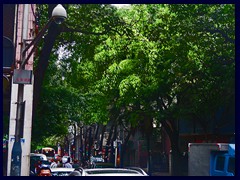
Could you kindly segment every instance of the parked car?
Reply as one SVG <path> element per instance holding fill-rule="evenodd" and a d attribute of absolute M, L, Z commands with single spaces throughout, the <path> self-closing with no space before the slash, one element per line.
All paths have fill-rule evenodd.
<path fill-rule="evenodd" d="M 43 154 L 37 153 L 30 153 L 30 173 L 31 175 L 35 175 L 36 171 L 35 173 L 35 168 L 39 161 L 40 161 L 44 164 L 47 163 L 47 156 Z"/>
<path fill-rule="evenodd" d="M 68 175 L 76 169 L 73 168 L 64 168 L 60 167 L 58 168 L 51 168 L 51 172 L 52 176 L 70 176 Z"/>
<path fill-rule="evenodd" d="M 69 174 L 69 176 L 74 176 L 74 174 L 76 174 L 75 176 L 107 176 L 146 176 L 141 173 L 135 170 L 120 168 L 107 168 L 89 169 L 85 169 L 81 168 Z M 78 171 L 78 173 L 75 172 Z"/>
<path fill-rule="evenodd" d="M 47 156 L 43 154 L 37 153 L 30 153 L 30 159 L 36 161 L 43 160 L 47 160 Z"/>
<path fill-rule="evenodd" d="M 148 176 L 148 175 L 142 168 L 138 167 L 126 167 L 124 168 L 135 170 L 141 173 L 146 176 Z"/>
<path fill-rule="evenodd" d="M 92 168 L 114 168 L 114 164 L 112 163 L 100 162 L 96 162 L 95 164 L 94 162 Z"/>

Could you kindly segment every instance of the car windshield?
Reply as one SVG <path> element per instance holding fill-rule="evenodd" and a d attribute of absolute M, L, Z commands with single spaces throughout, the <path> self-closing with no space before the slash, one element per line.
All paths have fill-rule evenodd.
<path fill-rule="evenodd" d="M 87 170 L 86 173 L 89 174 L 117 174 L 115 173 L 120 174 L 127 174 L 125 173 L 130 174 L 138 174 L 138 173 L 134 171 L 122 170 L 111 170 L 107 169 L 109 170 L 97 170 L 91 171 L 93 170 Z"/>
<path fill-rule="evenodd" d="M 74 171 L 74 168 L 52 168 L 51 170 L 52 176 L 69 176 L 70 173 Z"/>
<path fill-rule="evenodd" d="M 52 172 L 52 176 L 70 176 L 68 175 L 72 172 Z"/>
<path fill-rule="evenodd" d="M 95 163 L 95 164 L 94 168 L 113 168 L 114 166 L 114 164 L 112 163 L 104 163 L 99 162 Z"/>
<path fill-rule="evenodd" d="M 136 167 L 127 167 L 125 168 L 130 169 L 140 172 L 142 174 L 147 175 L 147 174 L 143 169 Z"/>
<path fill-rule="evenodd" d="M 41 154 L 30 154 L 30 159 L 37 161 L 42 160 L 47 160 L 47 157 L 45 155 Z"/>

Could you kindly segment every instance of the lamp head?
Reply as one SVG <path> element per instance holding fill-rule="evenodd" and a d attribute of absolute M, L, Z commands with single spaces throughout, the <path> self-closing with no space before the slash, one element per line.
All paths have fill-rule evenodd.
<path fill-rule="evenodd" d="M 58 4 L 53 10 L 52 14 L 52 18 L 53 18 L 56 24 L 62 24 L 65 19 L 66 19 L 67 15 L 65 8 L 60 4 Z"/>

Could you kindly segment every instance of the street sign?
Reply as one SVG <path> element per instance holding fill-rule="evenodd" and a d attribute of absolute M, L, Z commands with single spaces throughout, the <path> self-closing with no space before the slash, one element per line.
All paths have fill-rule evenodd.
<path fill-rule="evenodd" d="M 31 70 L 15 69 L 14 70 L 13 79 L 13 83 L 16 84 L 31 84 L 32 80 L 32 72 Z"/>

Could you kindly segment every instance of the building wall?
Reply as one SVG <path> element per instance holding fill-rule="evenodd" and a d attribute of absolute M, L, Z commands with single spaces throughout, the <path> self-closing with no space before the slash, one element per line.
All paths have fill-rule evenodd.
<path fill-rule="evenodd" d="M 11 67 L 14 62 L 14 49 L 15 51 L 14 42 L 14 33 L 15 13 L 15 4 L 3 4 L 3 57 L 2 61 L 3 63 L 3 115 L 5 116 L 9 116 L 10 106 L 10 97 L 11 85 L 10 87 L 11 81 Z M 4 125 L 4 128 L 6 128 L 6 125 Z"/>
<path fill-rule="evenodd" d="M 34 12 L 33 12 L 35 8 L 33 4 L 20 4 L 18 7 L 17 32 L 16 57 L 16 63 L 20 60 L 21 60 L 21 53 L 23 46 L 24 40 L 29 40 L 33 39 L 35 34 L 33 33 L 34 31 L 35 21 Z M 33 70 L 33 55 L 29 60 L 27 65 L 25 67 L 26 70 Z M 16 64 L 16 66 L 18 69 L 19 65 L 20 64 Z M 27 19 L 24 18 L 28 17 L 27 18 Z M 29 41 L 28 42 L 29 44 Z"/>
<path fill-rule="evenodd" d="M 18 62 L 21 58 L 21 55 L 23 40 L 30 39 L 34 38 L 32 32 L 34 25 L 34 16 L 33 12 L 35 8 L 35 5 L 27 4 L 18 4 L 15 9 L 17 9 L 15 19 L 16 17 L 16 26 L 15 30 L 16 34 L 16 41 L 14 40 L 16 48 L 15 58 L 15 62 L 17 69 L 19 66 Z M 32 84 L 28 85 L 24 85 L 23 101 L 25 101 L 24 125 L 23 137 L 21 141 L 22 148 L 21 171 L 21 176 L 25 176 L 29 175 L 30 159 L 31 136 L 32 122 L 32 112 L 33 90 L 33 82 L 34 76 L 32 79 Z M 11 165 L 11 155 L 15 137 L 15 131 L 17 110 L 17 106 L 16 102 L 18 102 L 18 84 L 13 84 L 12 82 L 11 87 L 11 105 L 10 109 L 9 132 L 9 140 L 8 163 L 8 168 L 7 175 L 10 175 Z M 25 69 L 29 70 L 33 70 L 33 57 L 31 57 L 28 64 Z"/>
<path fill-rule="evenodd" d="M 190 120 L 192 121 L 181 119 L 183 120 L 179 120 L 179 132 L 180 136 L 179 139 L 179 143 L 181 151 L 187 151 L 187 147 L 188 143 L 192 143 L 197 142 L 195 143 L 208 142 L 214 142 L 229 143 L 234 141 L 235 137 L 235 108 L 233 104 L 232 107 L 228 107 L 228 109 L 224 108 L 219 108 L 219 111 L 215 114 L 214 119 L 210 117 L 206 117 L 205 124 L 206 126 L 206 130 L 204 130 L 198 121 Z"/>
<path fill-rule="evenodd" d="M 14 41 L 14 30 L 15 14 L 15 8 L 16 8 L 15 4 L 3 4 L 3 36 L 7 37 L 11 40 Z"/>

